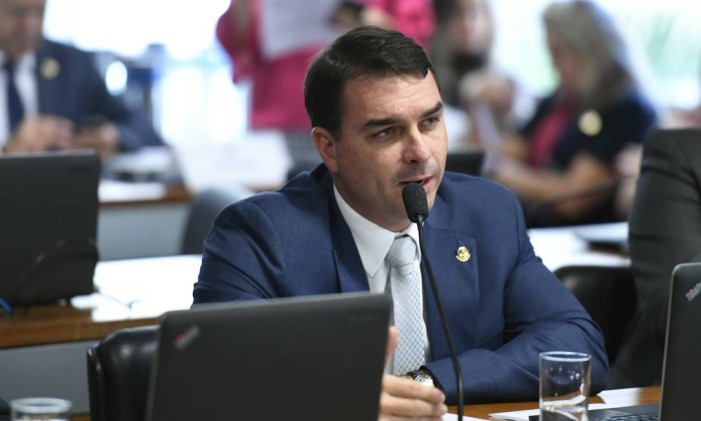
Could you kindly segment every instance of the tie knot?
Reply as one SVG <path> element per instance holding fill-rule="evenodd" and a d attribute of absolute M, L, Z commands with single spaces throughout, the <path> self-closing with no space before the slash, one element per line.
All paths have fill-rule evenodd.
<path fill-rule="evenodd" d="M 415 259 L 417 250 L 416 249 L 416 245 L 411 237 L 405 235 L 400 237 L 395 238 L 391 246 L 387 255 L 387 260 L 391 267 L 400 267 L 412 264 Z"/>
<path fill-rule="evenodd" d="M 3 66 L 3 67 L 6 71 L 11 73 L 14 72 L 15 64 L 16 63 L 12 60 L 6 60 Z"/>

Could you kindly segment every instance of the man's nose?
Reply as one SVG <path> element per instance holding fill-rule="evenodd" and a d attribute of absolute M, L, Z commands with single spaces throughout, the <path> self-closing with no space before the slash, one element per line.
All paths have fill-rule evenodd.
<path fill-rule="evenodd" d="M 404 157 L 407 162 L 425 162 L 429 160 L 431 156 L 431 151 L 428 144 L 428 139 L 419 129 L 414 129 L 409 132 L 406 140 L 406 144 L 404 152 Z"/>

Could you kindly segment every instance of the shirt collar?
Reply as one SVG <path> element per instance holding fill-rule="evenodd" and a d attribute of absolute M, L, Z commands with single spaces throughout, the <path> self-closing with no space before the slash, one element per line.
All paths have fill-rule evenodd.
<path fill-rule="evenodd" d="M 361 260 L 366 273 L 370 277 L 374 277 L 380 267 L 384 264 L 384 260 L 395 237 L 406 234 L 412 238 L 417 246 L 420 258 L 420 253 L 418 237 L 418 229 L 416 224 L 412 224 L 406 229 L 401 232 L 393 232 L 381 227 L 367 219 L 354 210 L 342 197 L 334 184 L 333 188 L 335 197 L 342 215 L 350 229 L 360 255 Z"/>
<path fill-rule="evenodd" d="M 36 60 L 36 53 L 32 51 L 23 54 L 17 59 L 15 65 L 15 69 L 24 70 L 30 68 L 34 68 Z M 3 64 L 7 61 L 7 57 L 5 53 L 0 51 L 0 59 Z"/>

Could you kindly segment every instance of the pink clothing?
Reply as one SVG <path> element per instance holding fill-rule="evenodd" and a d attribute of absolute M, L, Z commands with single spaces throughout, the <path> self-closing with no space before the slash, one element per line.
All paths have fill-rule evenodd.
<path fill-rule="evenodd" d="M 557 105 L 547 114 L 543 118 L 539 126 L 536 127 L 532 136 L 532 144 L 527 159 L 528 164 L 535 168 L 542 168 L 546 166 L 551 159 L 552 153 L 567 127 L 571 123 L 576 107 L 575 101 L 564 101 Z"/>
<path fill-rule="evenodd" d="M 381 9 L 394 19 L 394 29 L 413 39 L 419 44 L 428 52 L 429 44 L 435 30 L 435 19 L 433 7 L 431 0 L 359 0 L 358 3 L 362 3 L 369 7 L 373 7 Z"/>
<path fill-rule="evenodd" d="M 303 87 L 307 67 L 312 58 L 324 45 L 319 45 L 273 59 L 266 59 L 262 56 L 259 37 L 259 26 L 260 0 L 249 0 L 251 19 L 244 37 L 237 37 L 234 19 L 231 15 L 231 7 L 219 18 L 216 29 L 216 36 L 233 63 L 233 78 L 234 82 L 249 78 L 251 82 L 251 108 L 249 112 L 250 129 L 275 129 L 288 131 L 301 130 L 310 130 L 310 123 L 304 106 Z M 393 17 L 396 29 L 417 41 L 421 45 L 426 48 L 433 33 L 435 22 L 431 0 L 362 0 L 367 6 L 381 8 Z"/>

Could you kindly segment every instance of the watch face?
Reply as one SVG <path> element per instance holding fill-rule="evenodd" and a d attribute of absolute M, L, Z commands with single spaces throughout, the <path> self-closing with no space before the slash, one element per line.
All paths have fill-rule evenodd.
<path fill-rule="evenodd" d="M 435 386 L 434 382 L 431 376 L 425 373 L 421 372 L 420 372 L 415 375 L 414 380 L 426 386 L 433 387 Z"/>

